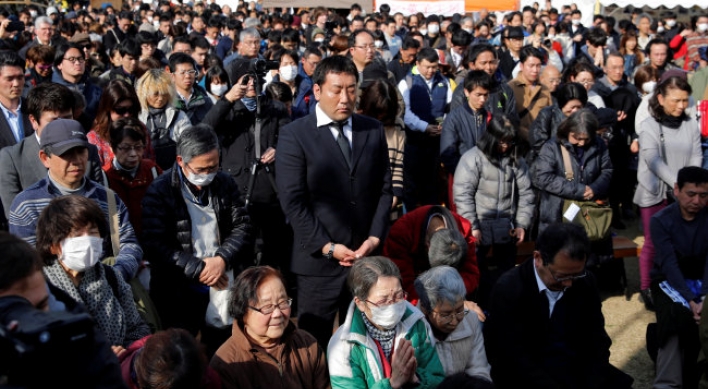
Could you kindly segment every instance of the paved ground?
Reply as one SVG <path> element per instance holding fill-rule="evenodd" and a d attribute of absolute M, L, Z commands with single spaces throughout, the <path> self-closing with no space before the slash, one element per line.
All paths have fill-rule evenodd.
<path fill-rule="evenodd" d="M 654 375 L 654 366 L 646 350 L 645 332 L 647 324 L 655 321 L 654 313 L 646 310 L 639 297 L 639 278 L 638 261 L 636 257 L 624 258 L 628 282 L 628 286 L 624 293 L 617 291 L 612 292 L 604 291 L 603 311 L 606 321 L 606 329 L 613 342 L 611 349 L 611 363 L 633 377 L 635 381 L 633 388 L 638 389 L 647 389 L 651 388 Z M 630 238 L 641 247 L 643 243 L 643 236 L 638 227 L 638 221 L 626 222 L 628 228 L 624 230 L 617 230 L 617 234 Z"/>

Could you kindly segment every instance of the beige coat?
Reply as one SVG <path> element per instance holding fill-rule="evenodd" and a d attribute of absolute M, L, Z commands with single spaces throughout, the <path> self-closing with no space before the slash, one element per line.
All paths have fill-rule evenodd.
<path fill-rule="evenodd" d="M 520 71 L 516 78 L 507 83 L 513 90 L 516 101 L 516 106 L 520 121 L 519 135 L 528 142 L 529 136 L 529 129 L 531 124 L 535 119 L 542 108 L 552 105 L 553 100 L 549 89 L 539 82 L 536 86 L 533 86 L 526 80 Z"/>

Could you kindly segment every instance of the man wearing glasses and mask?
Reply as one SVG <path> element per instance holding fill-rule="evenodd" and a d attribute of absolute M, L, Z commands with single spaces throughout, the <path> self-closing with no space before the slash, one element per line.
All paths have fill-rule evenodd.
<path fill-rule="evenodd" d="M 585 266 L 590 246 L 585 230 L 579 225 L 566 223 L 549 225 L 538 237 L 533 257 L 500 277 L 491 293 L 488 316 L 483 330 L 488 359 L 492 367 L 491 374 L 496 387 L 501 389 L 525 387 L 544 388 L 630 388 L 634 379 L 612 366 L 609 362 L 611 340 L 605 330 L 601 304 L 594 276 L 586 271 Z"/>

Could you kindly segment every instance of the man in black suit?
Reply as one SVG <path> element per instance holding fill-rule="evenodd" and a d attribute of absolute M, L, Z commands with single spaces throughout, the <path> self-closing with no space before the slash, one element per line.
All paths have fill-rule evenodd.
<path fill-rule="evenodd" d="M 492 367 L 491 374 L 497 388 L 630 388 L 633 379 L 609 364 L 611 340 L 605 330 L 601 304 L 594 277 L 585 270 L 589 241 L 583 228 L 574 224 L 552 224 L 543 231 L 537 240 L 533 258 L 504 274 L 498 281 L 492 291 L 488 317 L 484 327 L 484 333 L 487 356 Z"/>
<path fill-rule="evenodd" d="M 391 180 L 385 135 L 380 122 L 354 113 L 358 72 L 352 60 L 339 55 L 322 60 L 313 74 L 313 93 L 318 102 L 314 112 L 281 128 L 276 159 L 276 178 L 281 205 L 294 230 L 294 242 L 291 268 L 297 277 L 299 309 L 298 326 L 315 336 L 322 347 L 326 348 L 332 333 L 334 318 L 339 310 L 341 320 L 351 297 L 345 285 L 350 266 L 358 259 L 368 255 L 377 249 L 387 230 L 392 197 Z"/>
<path fill-rule="evenodd" d="M 0 115 L 0 149 L 16 144 L 26 136 L 33 132 L 32 127 L 27 115 L 23 113 L 22 106 L 23 101 L 21 97 L 23 92 L 25 82 L 24 77 L 24 71 L 25 61 L 21 59 L 17 53 L 9 51 L 0 51 L 0 111 L 2 111 L 2 115 Z"/>

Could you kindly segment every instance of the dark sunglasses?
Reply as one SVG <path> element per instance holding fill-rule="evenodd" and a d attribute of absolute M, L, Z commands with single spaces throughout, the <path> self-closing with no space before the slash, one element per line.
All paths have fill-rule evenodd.
<path fill-rule="evenodd" d="M 133 108 L 132 104 L 131 106 L 126 106 L 116 107 L 112 110 L 117 114 L 120 115 L 124 115 L 127 113 L 128 113 L 132 112 Z"/>

